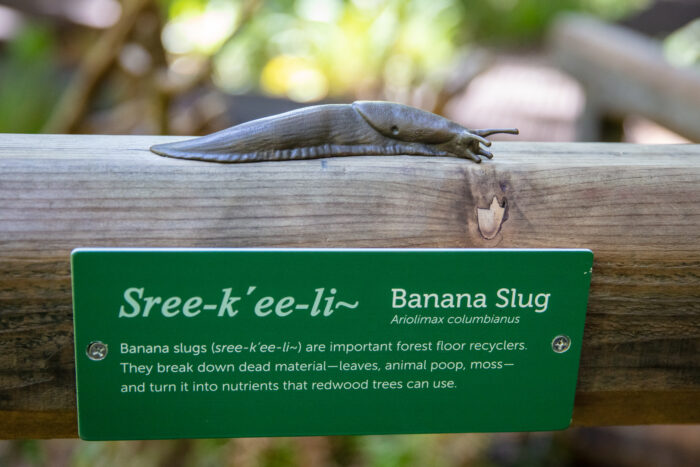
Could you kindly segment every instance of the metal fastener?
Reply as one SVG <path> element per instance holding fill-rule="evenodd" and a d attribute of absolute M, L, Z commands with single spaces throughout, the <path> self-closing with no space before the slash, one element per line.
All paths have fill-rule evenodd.
<path fill-rule="evenodd" d="M 86 351 L 87 355 L 90 360 L 97 361 L 103 360 L 106 356 L 108 352 L 108 348 L 107 345 L 100 341 L 94 341 L 89 344 Z"/>
<path fill-rule="evenodd" d="M 571 340 L 568 336 L 564 335 L 558 335 L 553 339 L 552 344 L 552 348 L 554 352 L 558 353 L 562 353 L 566 352 L 569 348 L 571 344 Z"/>

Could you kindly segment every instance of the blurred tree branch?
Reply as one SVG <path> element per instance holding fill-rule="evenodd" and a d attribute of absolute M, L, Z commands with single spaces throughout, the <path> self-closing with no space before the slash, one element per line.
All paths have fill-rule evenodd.
<path fill-rule="evenodd" d="M 90 100 L 102 79 L 106 76 L 113 65 L 135 24 L 140 13 L 149 6 L 152 0 L 124 0 L 122 14 L 118 22 L 104 33 L 86 55 L 41 132 L 48 133 L 69 133 L 74 131 L 86 112 Z"/>
<path fill-rule="evenodd" d="M 198 72 L 184 81 L 172 79 L 171 73 L 163 73 L 157 81 L 157 86 L 160 91 L 162 104 L 160 119 L 160 134 L 169 134 L 169 104 L 175 96 L 183 95 L 210 80 L 213 72 L 214 62 L 219 53 L 243 31 L 262 4 L 263 0 L 247 0 L 242 3 L 240 17 L 237 26 L 231 34 L 218 48 L 214 53 L 207 55 Z M 192 107 L 193 111 L 205 117 L 199 120 L 210 120 L 214 116 L 209 112 L 198 112 L 199 105 L 205 105 L 209 100 L 207 94 L 198 99 Z M 201 121 L 189 132 L 196 133 L 209 122 Z"/>
<path fill-rule="evenodd" d="M 89 110 L 89 105 L 100 85 L 110 74 L 124 46 L 132 35 L 140 16 L 153 7 L 153 0 L 124 0 L 122 14 L 118 22 L 104 33 L 90 49 L 79 66 L 42 131 L 46 133 L 70 133 L 78 131 Z M 185 94 L 210 79 L 213 68 L 213 62 L 218 52 L 207 56 L 197 73 L 185 80 L 174 79 L 168 68 L 164 50 L 160 41 L 161 23 L 152 37 L 140 38 L 139 42 L 144 42 L 154 61 L 153 71 L 142 93 L 119 105 L 110 111 L 110 115 L 122 119 L 132 115 L 134 119 L 143 119 L 145 115 L 150 115 L 154 121 L 152 129 L 162 134 L 170 131 L 169 118 L 170 103 L 175 96 Z M 248 0 L 242 4 L 239 25 L 222 45 L 219 51 L 234 39 L 249 21 L 261 4 L 261 0 Z M 153 112 L 144 112 L 143 103 L 147 101 L 151 103 Z M 117 125 L 123 129 L 125 125 Z M 130 123 L 127 129 L 133 127 Z"/>

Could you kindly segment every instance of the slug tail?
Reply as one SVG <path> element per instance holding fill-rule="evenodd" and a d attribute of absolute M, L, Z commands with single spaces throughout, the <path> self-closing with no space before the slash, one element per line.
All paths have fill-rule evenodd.
<path fill-rule="evenodd" d="M 150 147 L 150 151 L 158 155 L 171 158 L 198 160 L 213 161 L 218 160 L 211 155 L 179 148 L 177 143 L 165 143 L 156 145 Z"/>
<path fill-rule="evenodd" d="M 159 144 L 149 147 L 152 152 L 161 156 L 180 159 L 197 160 L 212 162 L 242 162 L 255 160 L 255 154 L 240 154 L 221 144 L 221 137 L 213 138 L 214 134 L 202 137 L 193 138 L 183 141 Z"/>
<path fill-rule="evenodd" d="M 161 156 L 167 157 L 178 158 L 192 158 L 190 157 L 183 157 L 191 154 L 178 148 L 181 142 L 176 143 L 167 143 L 157 144 L 150 147 L 150 151 Z"/>

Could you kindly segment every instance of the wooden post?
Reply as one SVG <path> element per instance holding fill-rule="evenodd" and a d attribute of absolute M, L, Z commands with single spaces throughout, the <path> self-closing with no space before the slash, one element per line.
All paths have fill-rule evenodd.
<path fill-rule="evenodd" d="M 76 435 L 69 254 L 75 247 L 366 247 L 591 248 L 595 259 L 573 423 L 581 425 L 671 423 L 700 423 L 700 362 L 697 358 L 700 340 L 700 145 L 654 146 L 612 144 L 494 143 L 495 159 L 479 165 L 460 159 L 413 157 L 355 157 L 276 163 L 220 164 L 162 158 L 147 151 L 149 145 L 173 138 L 133 136 L 51 136 L 0 135 L 0 437 L 67 437 Z"/>

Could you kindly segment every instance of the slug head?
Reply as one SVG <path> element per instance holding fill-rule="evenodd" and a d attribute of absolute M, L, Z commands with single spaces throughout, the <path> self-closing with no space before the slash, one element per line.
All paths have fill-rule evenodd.
<path fill-rule="evenodd" d="M 434 144 L 442 143 L 451 140 L 465 129 L 447 119 L 426 111 L 396 103 L 373 101 L 355 101 L 352 106 L 363 118 L 369 125 L 381 134 L 386 137 L 401 141 Z"/>

